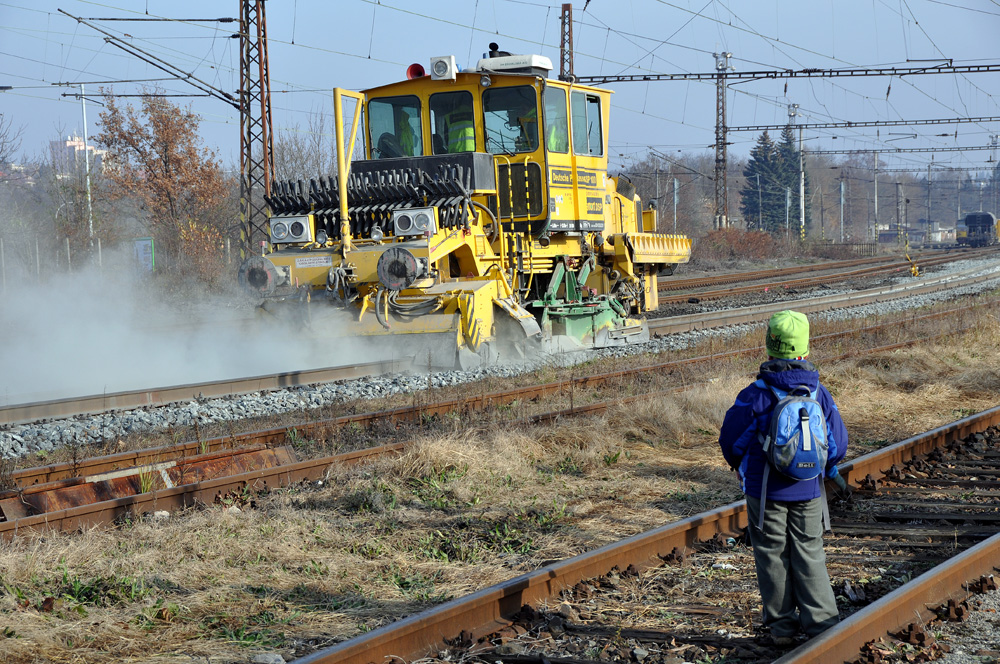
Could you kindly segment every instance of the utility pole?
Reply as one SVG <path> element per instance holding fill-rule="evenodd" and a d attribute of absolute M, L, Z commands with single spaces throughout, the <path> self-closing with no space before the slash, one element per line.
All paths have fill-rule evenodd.
<path fill-rule="evenodd" d="M 93 245 L 93 221 L 90 166 L 86 110 L 85 87 L 83 83 L 80 83 L 80 90 L 83 124 L 83 132 L 85 163 L 86 186 L 88 213 L 88 236 Z"/>
<path fill-rule="evenodd" d="M 673 220 L 674 232 L 676 235 L 677 229 L 677 210 L 679 201 L 678 180 L 675 178 L 673 178 Z"/>
<path fill-rule="evenodd" d="M 240 21 L 241 79 L 239 104 L 241 129 L 240 140 L 241 176 L 241 253 L 244 257 L 257 252 L 269 237 L 268 228 L 269 210 L 264 197 L 269 195 L 274 174 L 272 158 L 273 146 L 266 25 L 264 0 L 240 0 Z"/>
<path fill-rule="evenodd" d="M 874 233 L 870 234 L 869 241 L 874 237 L 877 241 L 879 228 L 878 221 L 878 162 L 879 158 L 877 153 L 873 153 L 874 163 Z"/>
<path fill-rule="evenodd" d="M 840 186 L 840 241 L 842 245 L 844 242 L 844 219 L 845 197 L 845 188 L 843 179 L 841 179 Z"/>
<path fill-rule="evenodd" d="M 961 175 L 960 173 L 956 179 L 957 189 L 956 195 L 957 207 L 957 218 L 959 221 L 962 220 L 962 216 L 961 195 Z"/>
<path fill-rule="evenodd" d="M 933 156 L 930 164 L 928 164 L 927 171 L 927 191 L 926 214 L 926 221 L 928 234 L 932 230 L 931 211 L 931 169 L 933 161 Z"/>
<path fill-rule="evenodd" d="M 572 18 L 572 3 L 563 3 L 561 10 L 560 55 L 560 70 L 559 79 L 565 81 L 570 81 L 574 80 L 573 64 L 574 60 Z"/>
<path fill-rule="evenodd" d="M 900 182 L 896 182 L 895 185 L 896 207 L 896 239 L 897 243 L 901 242 L 902 214 L 901 184 Z"/>
<path fill-rule="evenodd" d="M 997 157 L 996 153 L 1000 136 L 994 134 L 990 136 L 991 154 L 990 161 L 992 165 L 991 180 L 992 205 L 991 210 L 994 215 L 998 214 L 997 205 L 997 178 L 998 170 Z"/>
<path fill-rule="evenodd" d="M 805 214 L 804 181 L 803 140 L 803 129 L 799 127 L 798 135 L 799 141 L 798 151 L 799 161 L 799 210 L 800 232 L 800 240 L 804 242 L 805 236 Z M 799 115 L 798 110 L 799 104 L 788 104 L 789 125 L 795 125 L 795 118 Z"/>
<path fill-rule="evenodd" d="M 762 193 L 760 179 L 760 175 L 758 172 L 756 175 L 758 190 L 758 230 L 763 231 L 762 214 Z"/>
<path fill-rule="evenodd" d="M 715 165 L 715 229 L 728 228 L 727 158 L 726 133 L 726 72 L 732 68 L 728 60 L 733 54 L 729 52 L 713 53 L 716 60 L 717 107 L 716 118 Z"/>
<path fill-rule="evenodd" d="M 655 195 L 656 205 L 658 209 L 661 207 L 660 194 L 660 170 L 658 166 L 655 171 Z"/>
<path fill-rule="evenodd" d="M 820 201 L 821 205 L 820 214 L 820 222 L 821 240 L 825 242 L 825 228 L 824 224 L 825 206 L 824 193 L 822 184 L 821 183 L 819 194 L 820 192 Z"/>
<path fill-rule="evenodd" d="M 789 244 L 790 240 L 789 225 L 789 216 L 791 204 L 791 189 L 788 187 L 786 187 L 786 212 L 785 216 L 786 226 L 786 244 Z"/>

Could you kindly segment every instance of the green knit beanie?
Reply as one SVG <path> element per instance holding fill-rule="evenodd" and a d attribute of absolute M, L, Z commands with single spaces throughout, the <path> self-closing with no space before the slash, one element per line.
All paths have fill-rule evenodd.
<path fill-rule="evenodd" d="M 775 358 L 786 359 L 808 356 L 809 326 L 807 317 L 799 312 L 787 310 L 778 312 L 772 315 L 769 321 L 765 344 L 768 355 Z"/>

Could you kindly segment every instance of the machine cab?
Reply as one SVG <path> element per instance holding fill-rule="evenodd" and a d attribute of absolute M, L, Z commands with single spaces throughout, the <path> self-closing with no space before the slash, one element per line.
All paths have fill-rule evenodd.
<path fill-rule="evenodd" d="M 552 61 L 537 55 L 511 55 L 493 50 L 471 70 L 459 71 L 452 56 L 432 59 L 430 75 L 418 65 L 410 66 L 408 80 L 366 90 L 367 158 L 373 160 L 415 160 L 474 152 L 490 154 L 495 167 L 495 190 L 476 192 L 498 220 L 532 236 L 557 232 L 604 231 L 611 201 L 607 193 L 607 129 L 609 117 L 609 91 L 547 78 Z"/>

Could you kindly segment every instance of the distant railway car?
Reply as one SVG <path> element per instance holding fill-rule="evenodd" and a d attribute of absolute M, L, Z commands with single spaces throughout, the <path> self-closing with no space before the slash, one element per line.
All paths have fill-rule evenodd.
<path fill-rule="evenodd" d="M 955 242 L 959 245 L 968 245 L 968 235 L 967 228 L 964 223 L 964 220 L 958 220 L 955 231 L 956 233 Z"/>
<path fill-rule="evenodd" d="M 427 340 L 427 364 L 466 366 L 519 355 L 535 345 L 560 350 L 573 347 L 607 347 L 648 340 L 650 331 L 640 315 L 657 308 L 657 279 L 690 259 L 691 239 L 658 233 L 655 209 L 645 207 L 628 178 L 608 175 L 610 91 L 549 78 L 551 62 L 545 57 L 498 52 L 492 43 L 490 54 L 469 70 L 457 69 L 453 56 L 434 58 L 426 76 L 421 65 L 412 65 L 405 80 L 355 93 L 335 90 L 337 113 L 343 95 L 359 100 L 366 158 L 351 162 L 340 149 L 338 176 L 276 184 L 268 201 L 271 209 L 269 251 L 245 261 L 240 271 L 241 284 L 263 300 L 262 308 L 288 320 L 302 320 L 320 333 L 382 338 L 375 342 L 398 355 L 411 354 Z"/>
<path fill-rule="evenodd" d="M 997 244 L 998 238 L 997 219 L 992 213 L 984 212 L 974 212 L 966 215 L 964 222 L 967 232 L 964 244 L 973 247 L 991 246 Z"/>

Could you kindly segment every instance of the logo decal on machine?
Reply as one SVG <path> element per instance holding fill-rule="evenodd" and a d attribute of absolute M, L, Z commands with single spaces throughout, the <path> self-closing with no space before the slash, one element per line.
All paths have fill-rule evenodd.
<path fill-rule="evenodd" d="M 597 188 L 598 184 L 598 177 L 596 171 L 590 171 L 582 169 L 577 169 L 577 178 L 578 186 L 588 188 Z"/>
<path fill-rule="evenodd" d="M 603 214 L 603 204 L 604 202 L 602 198 L 588 197 L 586 200 L 586 210 L 587 214 Z"/>
<path fill-rule="evenodd" d="M 573 180 L 572 171 L 563 169 L 558 169 L 552 168 L 550 171 L 550 178 L 552 186 L 572 186 Z"/>

